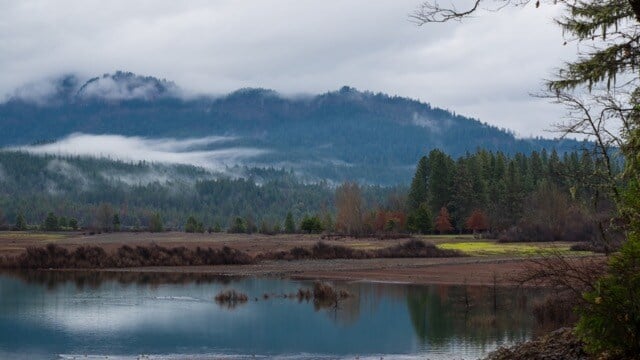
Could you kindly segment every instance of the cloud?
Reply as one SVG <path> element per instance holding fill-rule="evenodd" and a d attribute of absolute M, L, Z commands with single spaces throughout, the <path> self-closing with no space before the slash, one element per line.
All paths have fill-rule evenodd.
<path fill-rule="evenodd" d="M 148 77 L 118 71 L 113 75 L 106 74 L 101 77 L 93 78 L 84 84 L 78 91 L 78 96 L 85 98 L 97 97 L 109 100 L 122 100 L 141 99 L 148 100 L 160 97 L 169 96 L 178 96 L 179 92 L 177 87 L 173 83 Z"/>
<path fill-rule="evenodd" d="M 87 191 L 90 187 L 90 182 L 82 171 L 76 167 L 63 160 L 57 159 L 50 160 L 46 166 L 46 170 L 60 175 L 77 185 L 76 188 L 81 191 Z"/>
<path fill-rule="evenodd" d="M 224 143 L 235 138 L 214 136 L 194 139 L 150 139 L 138 137 L 128 137 L 117 135 L 96 135 L 76 133 L 53 143 L 13 148 L 13 150 L 20 150 L 35 154 L 74 155 L 104 158 L 126 161 L 144 161 L 173 164 L 186 164 L 205 168 L 213 171 L 224 172 L 227 167 L 240 164 L 243 160 L 267 153 L 268 151 L 260 149 L 243 147 L 231 147 L 213 150 L 206 150 L 206 146 Z M 70 170 L 61 162 L 55 164 L 56 169 Z"/>
<path fill-rule="evenodd" d="M 350 1 L 321 1 L 291 0 L 244 2 L 223 0 L 179 2 L 164 0 L 134 2 L 126 1 L 70 0 L 62 3 L 37 0 L 4 2 L 0 7 L 0 66 L 3 70 L 0 94 L 11 94 L 16 87 L 45 77 L 77 72 L 87 78 L 119 69 L 169 79 L 190 93 L 223 94 L 244 87 L 272 88 L 283 94 L 318 93 L 337 89 L 346 84 L 358 88 L 419 99 L 498 126 L 512 128 L 522 134 L 540 134 L 564 113 L 560 107 L 530 97 L 563 61 L 572 59 L 577 49 L 563 45 L 561 31 L 550 19 L 560 14 L 561 7 L 545 3 L 538 10 L 533 6 L 506 8 L 498 12 L 486 12 L 466 22 L 417 26 L 409 21 L 408 16 L 422 0 Z M 149 89 L 124 90 L 105 80 L 96 84 L 91 93 L 120 97 L 147 96 Z M 47 92 L 46 88 L 33 88 L 32 93 Z M 465 3 L 456 1 L 458 7 L 463 8 Z"/>

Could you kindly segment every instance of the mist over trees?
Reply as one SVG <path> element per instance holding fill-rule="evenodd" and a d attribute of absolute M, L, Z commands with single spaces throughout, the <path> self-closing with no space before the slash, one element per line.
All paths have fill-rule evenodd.
<path fill-rule="evenodd" d="M 214 174 L 193 166 L 170 166 L 145 162 L 129 163 L 105 159 L 32 155 L 20 152 L 1 151 L 0 162 L 7 173 L 0 181 L 0 207 L 3 211 L 7 229 L 15 225 L 21 229 L 43 227 L 49 212 L 57 218 L 66 218 L 66 224 L 51 225 L 50 229 L 67 230 L 79 227 L 96 231 L 147 230 L 157 223 L 156 213 L 161 215 L 162 229 L 184 229 L 186 225 L 197 232 L 211 228 L 211 232 L 218 232 L 231 227 L 238 216 L 246 223 L 245 229 L 254 232 L 259 230 L 296 232 L 304 216 L 318 216 L 330 229 L 335 210 L 334 188 L 326 182 L 304 183 L 292 172 L 287 170 L 238 168 L 230 170 L 243 175 L 237 178 L 228 175 Z M 381 203 L 392 188 L 364 186 L 363 194 L 367 203 Z M 196 222 L 188 220 L 191 215 Z"/>
<path fill-rule="evenodd" d="M 598 221 L 605 222 L 613 208 L 612 201 L 586 180 L 603 165 L 584 152 L 567 153 L 561 156 L 554 151 L 509 156 L 504 153 L 481 150 L 455 159 L 440 150 L 433 150 L 417 162 L 415 173 L 408 188 L 367 186 L 352 182 L 332 186 L 325 182 L 303 183 L 290 170 L 246 169 L 247 178 L 234 178 L 208 173 L 201 169 L 185 166 L 165 168 L 161 165 L 145 163 L 128 164 L 123 162 L 69 157 L 40 156 L 0 151 L 0 162 L 8 170 L 0 195 L 0 206 L 8 219 L 16 219 L 14 228 L 25 229 L 36 226 L 52 231 L 82 228 L 105 232 L 125 230 L 183 230 L 189 232 L 207 232 L 264 233 L 327 232 L 357 236 L 383 234 L 487 233 L 511 241 L 597 240 L 607 235 L 608 228 L 598 228 Z M 163 172 L 163 177 L 152 182 L 148 178 Z M 64 162 L 64 166 L 50 167 L 50 162 Z M 120 174 L 120 180 L 113 175 Z"/>
<path fill-rule="evenodd" d="M 184 98 L 176 96 L 174 86 L 165 81 L 124 72 L 108 75 L 124 88 L 156 89 L 149 96 L 142 98 L 110 98 L 89 89 L 96 85 L 96 80 L 85 83 L 74 77 L 59 80 L 54 87 L 60 90 L 40 103 L 14 98 L 0 105 L 0 126 L 3 130 L 0 146 L 25 146 L 35 143 L 45 143 L 61 139 L 73 133 L 98 134 L 115 134 L 131 137 L 183 139 L 214 135 L 230 135 L 224 143 L 209 144 L 203 150 L 250 148 L 261 150 L 261 154 L 251 157 L 251 163 L 267 167 L 288 164 L 313 179 L 326 179 L 339 183 L 356 180 L 360 182 L 388 185 L 405 184 L 416 161 L 429 150 L 436 148 L 456 157 L 479 148 L 513 154 L 556 148 L 561 152 L 578 148 L 581 144 L 575 140 L 518 139 L 509 131 L 412 99 L 359 90 L 349 87 L 313 96 L 286 97 L 267 89 L 242 89 L 221 97 Z"/>

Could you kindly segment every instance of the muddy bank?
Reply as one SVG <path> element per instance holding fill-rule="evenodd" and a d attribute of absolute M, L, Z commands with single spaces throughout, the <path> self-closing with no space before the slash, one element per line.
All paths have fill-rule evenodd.
<path fill-rule="evenodd" d="M 575 337 L 571 328 L 562 328 L 538 339 L 519 344 L 509 347 L 503 347 L 498 349 L 487 356 L 484 360 L 543 360 L 552 359 L 575 360 L 589 360 L 593 358 L 584 351 L 582 342 Z"/>
<path fill-rule="evenodd" d="M 384 282 L 393 282 L 413 284 L 490 285 L 517 285 L 513 277 L 525 270 L 527 266 L 531 265 L 530 261 L 516 258 L 410 258 L 406 259 L 318 260 L 284 261 L 265 261 L 259 264 L 243 265 L 156 267 L 150 267 L 115 269 L 106 269 L 106 271 L 140 273 L 156 272 L 169 273 L 189 273 L 234 276 L 260 276 L 281 277 L 297 279 Z"/>

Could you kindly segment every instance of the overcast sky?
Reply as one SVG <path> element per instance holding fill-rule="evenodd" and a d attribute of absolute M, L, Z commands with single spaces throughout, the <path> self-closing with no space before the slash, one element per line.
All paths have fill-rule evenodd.
<path fill-rule="evenodd" d="M 127 1 L 61 1 L 0 0 L 0 94 L 3 98 L 19 87 L 65 73 L 76 73 L 87 78 L 122 70 L 169 79 L 189 92 L 221 94 L 243 87 L 261 87 L 273 89 L 283 94 L 312 94 L 335 90 L 344 85 L 417 99 L 499 126 L 515 130 L 520 136 L 553 135 L 545 131 L 565 113 L 562 108 L 528 95 L 542 89 L 543 79 L 550 77 L 563 60 L 571 60 L 576 47 L 564 46 L 560 29 L 551 22 L 560 9 L 552 5 L 531 6 L 486 13 L 462 23 L 434 24 L 417 27 L 408 16 L 422 0 L 337 0 L 175 1 L 171 0 Z"/>

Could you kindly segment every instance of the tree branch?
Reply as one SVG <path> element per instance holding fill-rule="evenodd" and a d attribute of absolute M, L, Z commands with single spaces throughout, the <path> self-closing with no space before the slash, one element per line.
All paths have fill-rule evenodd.
<path fill-rule="evenodd" d="M 414 12 L 414 13 L 409 16 L 420 26 L 427 23 L 441 23 L 453 20 L 459 21 L 466 17 L 467 17 L 474 13 L 478 8 L 482 0 L 476 0 L 470 9 L 462 11 L 458 11 L 453 5 L 449 8 L 442 7 L 436 2 L 425 2 L 420 5 L 419 9 Z"/>

